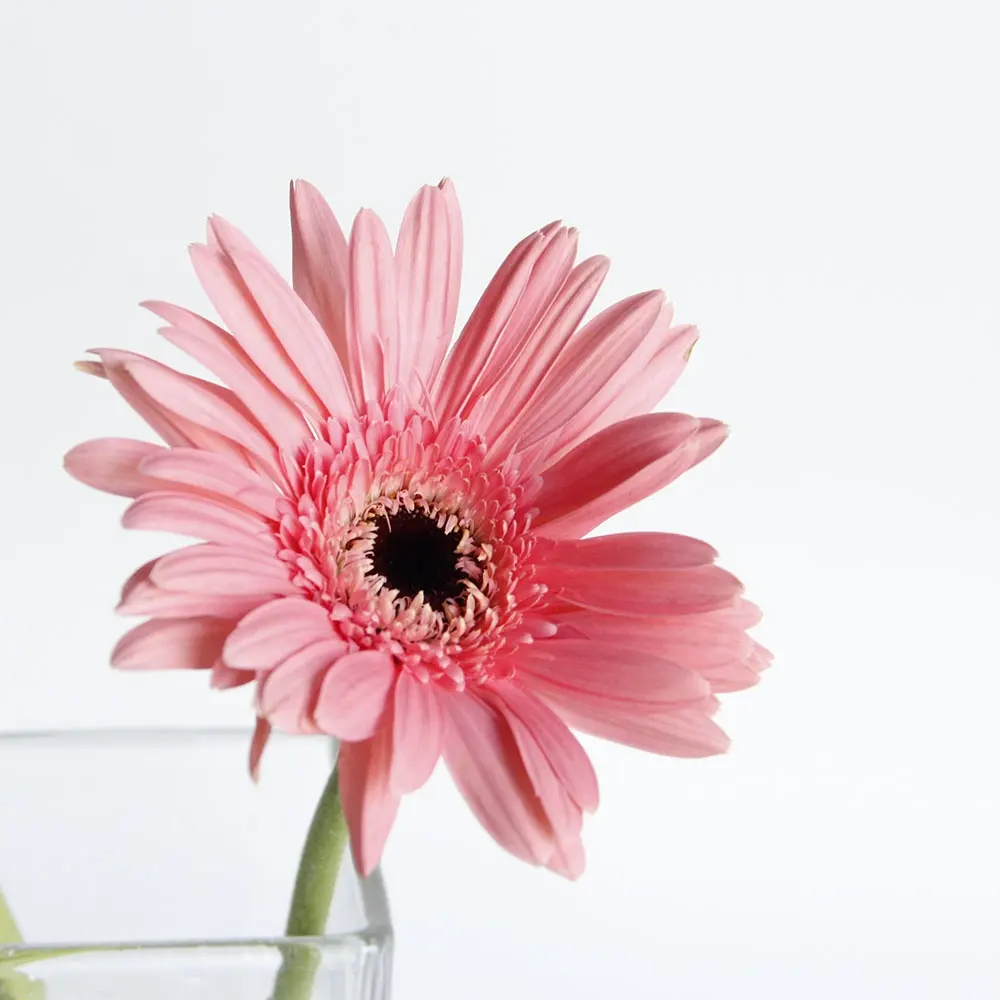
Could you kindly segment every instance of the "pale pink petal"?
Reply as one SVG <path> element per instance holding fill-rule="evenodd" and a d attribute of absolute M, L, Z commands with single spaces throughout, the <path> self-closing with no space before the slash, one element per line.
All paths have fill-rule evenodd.
<path fill-rule="evenodd" d="M 536 394 L 588 310 L 607 274 L 610 262 L 604 257 L 591 257 L 577 265 L 569 275 L 532 335 L 505 375 L 489 393 L 488 415 L 482 423 L 484 437 L 495 443 L 493 450 L 501 456 L 519 437 L 521 422 L 531 416 Z"/>
<path fill-rule="evenodd" d="M 267 462 L 269 467 L 274 466 L 275 446 L 232 393 L 210 383 L 183 374 L 149 359 L 137 357 L 126 363 L 126 369 L 140 387 L 156 402 L 169 411 L 241 446 Z"/>
<path fill-rule="evenodd" d="M 206 543 L 181 549 L 161 557 L 155 562 L 150 575 L 151 583 L 161 588 L 209 595 L 219 593 L 235 596 L 268 594 L 274 597 L 297 594 L 297 588 L 291 583 L 286 565 L 261 551 L 255 549 Z"/>
<path fill-rule="evenodd" d="M 286 449 L 293 449 L 311 434 L 309 426 L 297 408 L 275 388 L 231 334 L 206 319 L 183 308 L 162 302 L 146 301 L 142 305 L 173 325 L 159 330 L 166 339 L 194 358 L 224 382 L 254 415 L 275 443 Z"/>
<path fill-rule="evenodd" d="M 258 607 L 239 622 L 226 644 L 222 654 L 227 665 L 238 669 L 267 670 L 307 645 L 333 637 L 333 631 L 328 612 L 320 605 L 297 596 L 272 600 Z"/>
<path fill-rule="evenodd" d="M 135 412 L 169 445 L 178 446 L 205 445 L 205 440 L 196 434 L 192 436 L 189 429 L 185 427 L 183 419 L 171 413 L 151 398 L 147 392 L 139 386 L 132 374 L 127 371 L 126 363 L 140 356 L 129 352 L 107 349 L 95 349 L 91 352 L 100 358 L 100 371 Z"/>
<path fill-rule="evenodd" d="M 249 768 L 252 780 L 256 783 L 259 779 L 260 763 L 263 752 L 270 737 L 272 729 L 271 725 L 265 718 L 257 717 L 254 733 L 252 739 L 249 757 Z"/>
<path fill-rule="evenodd" d="M 307 645 L 290 653 L 270 671 L 259 677 L 257 704 L 259 713 L 267 717 L 275 727 L 290 733 L 317 732 L 313 719 L 322 681 L 330 669 L 347 650 L 346 643 L 329 635 L 327 638 Z"/>
<path fill-rule="evenodd" d="M 166 449 L 158 445 L 136 440 L 121 438 L 102 438 L 85 442 L 72 448 L 64 458 L 64 467 L 69 474 L 84 484 L 103 491 L 121 496 L 134 497 L 148 490 L 163 488 L 164 483 L 139 471 L 139 465 L 146 458 L 166 453 Z"/>
<path fill-rule="evenodd" d="M 517 674 L 534 694 L 568 691 L 588 700 L 612 702 L 630 711 L 654 712 L 665 706 L 699 701 L 711 692 L 708 683 L 695 673 L 653 654 L 591 641 L 558 638 L 533 643 L 519 648 L 515 658 Z"/>
<path fill-rule="evenodd" d="M 248 355 L 272 384 L 305 412 L 320 414 L 324 408 L 304 376 L 298 371 L 267 322 L 232 260 L 221 250 L 195 244 L 190 249 L 192 262 L 200 282 L 226 326 Z"/>
<path fill-rule="evenodd" d="M 127 528 L 154 530 L 184 535 L 222 544 L 248 545 L 273 554 L 276 550 L 276 540 L 269 524 L 259 516 L 229 504 L 196 494 L 165 491 L 152 491 L 144 494 L 132 503 L 123 515 L 122 524 Z"/>
<path fill-rule="evenodd" d="M 529 734 L 535 748 L 544 755 L 555 777 L 579 808 L 587 812 L 595 811 L 599 802 L 599 793 L 596 773 L 587 753 L 561 719 L 547 706 L 518 684 L 511 682 L 493 682 L 489 687 L 498 697 L 508 721 L 516 720 L 517 728 L 511 727 L 520 748 L 525 740 L 522 730 Z"/>
<path fill-rule="evenodd" d="M 247 287 L 261 313 L 291 361 L 331 415 L 347 418 L 354 412 L 354 405 L 344 370 L 336 351 L 319 322 L 266 258 L 254 249 L 230 249 L 230 257 Z M 228 224 L 218 219 L 216 232 L 228 231 Z"/>
<path fill-rule="evenodd" d="M 238 459 L 231 456 L 190 448 L 172 448 L 142 460 L 140 472 L 159 480 L 230 498 L 270 519 L 277 518 L 276 505 L 280 495 L 274 485 Z"/>
<path fill-rule="evenodd" d="M 711 564 L 717 556 L 715 549 L 703 541 L 688 536 L 659 532 L 629 532 L 601 536 L 582 540 L 574 539 L 555 542 L 545 554 L 544 560 L 547 565 L 576 568 L 615 569 L 675 569 L 697 567 Z"/>
<path fill-rule="evenodd" d="M 673 709 L 655 714 L 642 714 L 631 711 L 612 701 L 579 696 L 567 690 L 538 692 L 570 726 L 583 732 L 649 752 L 683 758 L 697 758 L 723 753 L 729 748 L 729 738 L 712 720 L 708 711 L 695 706 Z"/>
<path fill-rule="evenodd" d="M 455 328 L 458 308 L 461 282 L 463 246 L 463 231 L 461 211 L 454 185 L 449 179 L 445 178 L 437 185 L 443 194 L 449 230 L 449 249 L 447 294 L 444 312 L 443 327 L 447 332 L 447 336 L 440 338 L 434 348 L 433 360 L 427 370 L 426 386 L 434 385 L 449 348 L 451 335 Z"/>
<path fill-rule="evenodd" d="M 559 844 L 546 865 L 548 869 L 571 880 L 576 880 L 582 875 L 585 869 L 585 852 L 582 839 L 578 837 Z"/>
<path fill-rule="evenodd" d="M 498 342 L 530 277 L 532 269 L 546 242 L 546 237 L 539 231 L 523 239 L 508 255 L 477 304 L 440 372 L 435 388 L 435 397 L 441 422 L 462 411 Z"/>
<path fill-rule="evenodd" d="M 400 798 L 390 787 L 389 772 L 391 756 L 391 729 L 386 725 L 372 738 L 361 742 L 341 744 L 338 762 L 339 788 L 349 831 L 351 848 L 356 869 L 363 876 L 368 876 L 377 867 L 387 838 L 397 814 Z"/>
<path fill-rule="evenodd" d="M 614 514 L 652 494 L 705 458 L 721 444 L 727 434 L 724 425 L 679 414 L 654 413 L 631 418 L 604 429 L 582 443 L 542 474 L 543 486 L 534 502 L 541 511 L 534 525 L 552 539 L 580 537 Z"/>
<path fill-rule="evenodd" d="M 533 864 L 545 864 L 551 856 L 555 845 L 551 826 L 537 798 L 510 728 L 497 710 L 470 693 L 453 693 L 441 698 L 445 718 L 444 759 L 457 786 L 481 824 L 500 845 L 521 859 Z"/>
<path fill-rule="evenodd" d="M 503 329 L 496 347 L 475 386 L 473 397 L 485 395 L 495 386 L 505 381 L 532 341 L 541 333 L 538 326 L 557 297 L 572 270 L 578 242 L 577 230 L 552 225 L 543 230 L 545 241 L 515 308 Z"/>
<path fill-rule="evenodd" d="M 235 625 L 235 621 L 212 618 L 179 618 L 175 619 L 153 619 L 133 628 L 120 639 L 114 648 L 111 658 L 112 666 L 124 669 L 155 670 L 166 669 L 206 669 L 212 667 L 220 654 L 224 641 Z"/>
<path fill-rule="evenodd" d="M 518 428 L 522 446 L 528 447 L 563 427 L 583 410 L 596 404 L 596 410 L 612 391 L 609 387 L 628 370 L 628 363 L 652 330 L 664 304 L 663 292 L 655 291 L 638 294 L 617 303 L 595 317 L 572 339 L 546 379 L 539 393 L 539 401 Z"/>
<path fill-rule="evenodd" d="M 373 650 L 364 650 L 345 654 L 335 662 L 324 678 L 314 713 L 315 720 L 319 729 L 343 740 L 358 741 L 372 736 L 383 720 L 397 675 L 397 670 L 391 655 Z"/>
<path fill-rule="evenodd" d="M 553 597 L 587 608 L 612 614 L 655 616 L 704 612 L 730 605 L 741 592 L 742 586 L 734 576 L 720 567 L 712 565 L 678 569 L 614 569 L 542 565 L 534 578 L 549 587 Z"/>
<path fill-rule="evenodd" d="M 349 262 L 347 242 L 334 214 L 317 189 L 307 182 L 300 180 L 290 185 L 290 209 L 292 226 L 293 274 L 293 288 L 322 326 L 346 370 L 348 359 L 346 335 L 346 310 Z"/>
<path fill-rule="evenodd" d="M 395 270 L 391 243 L 382 221 L 371 210 L 362 210 L 355 218 L 349 243 L 350 273 L 347 320 L 349 365 L 351 383 L 357 399 L 378 398 L 386 388 L 396 384 L 399 372 L 398 329 L 399 318 Z"/>
<path fill-rule="evenodd" d="M 183 618 L 195 616 L 205 616 L 237 619 L 270 598 L 268 594 L 214 594 L 161 589 L 146 579 L 133 579 L 126 586 L 116 612 L 122 615 L 148 615 L 164 618 Z"/>
<path fill-rule="evenodd" d="M 418 389 L 420 383 L 427 384 L 442 341 L 446 347 L 453 331 L 454 316 L 449 314 L 451 299 L 449 285 L 451 278 L 451 224 L 445 195 L 438 186 L 424 186 L 412 199 L 404 216 L 396 246 L 395 259 L 398 290 L 399 325 L 399 371 L 403 384 Z M 409 382 L 414 375 L 418 382 Z"/>
<path fill-rule="evenodd" d="M 656 323 L 640 346 L 587 405 L 548 439 L 549 461 L 555 461 L 597 431 L 632 416 L 649 412 L 659 402 L 682 371 L 691 347 L 699 335 L 695 327 L 669 327 L 673 307 L 666 305 Z"/>
<path fill-rule="evenodd" d="M 396 683 L 394 697 L 392 757 L 390 771 L 390 784 L 397 793 L 404 794 L 417 790 L 429 779 L 441 754 L 443 738 L 443 718 L 432 683 L 418 681 L 408 671 L 402 670 Z"/>

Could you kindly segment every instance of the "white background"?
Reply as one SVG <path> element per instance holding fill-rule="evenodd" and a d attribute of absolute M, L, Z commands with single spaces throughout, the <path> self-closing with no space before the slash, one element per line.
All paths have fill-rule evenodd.
<path fill-rule="evenodd" d="M 395 224 L 415 187 L 451 175 L 464 203 L 467 254 L 463 312 L 513 242 L 556 216 L 582 229 L 584 253 L 607 252 L 615 263 L 602 300 L 661 285 L 703 336 L 669 407 L 727 420 L 734 434 L 713 459 L 621 520 L 622 525 L 688 532 L 710 539 L 768 614 L 759 634 L 778 659 L 758 689 L 729 698 L 722 718 L 735 743 L 728 757 L 701 762 L 668 761 L 591 741 L 604 799 L 587 832 L 589 871 L 574 885 L 510 860 L 477 827 L 442 773 L 405 804 L 384 861 L 398 925 L 398 1000 L 525 997 L 984 998 L 1000 990 L 995 950 L 1000 904 L 1000 810 L 997 799 L 998 599 L 997 461 L 998 269 L 997 29 L 991 4 L 594 2 L 436 0 L 347 4 L 330 0 L 4 0 L 0 7 L 0 287 L 2 464 L 0 728 L 248 722 L 246 695 L 208 693 L 201 677 L 114 675 L 105 656 L 124 625 L 111 614 L 123 577 L 164 543 L 117 527 L 122 502 L 81 488 L 60 472 L 61 453 L 81 438 L 143 432 L 109 388 L 69 368 L 86 347 L 116 345 L 169 358 L 136 301 L 149 296 L 204 306 L 184 254 L 211 210 L 230 217 L 287 267 L 286 182 L 295 175 L 315 181 L 346 220 L 364 203 Z"/>

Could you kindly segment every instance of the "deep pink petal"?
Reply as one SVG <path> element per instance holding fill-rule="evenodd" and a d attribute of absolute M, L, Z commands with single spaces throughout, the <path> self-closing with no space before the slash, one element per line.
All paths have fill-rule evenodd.
<path fill-rule="evenodd" d="M 350 841 L 355 867 L 362 876 L 367 876 L 378 866 L 386 840 L 397 815 L 400 798 L 391 788 L 389 780 L 389 769 L 391 757 L 391 729 L 386 725 L 371 739 L 356 743 L 342 743 L 339 755 L 339 787 L 350 836 Z"/>
<path fill-rule="evenodd" d="M 456 784 L 472 810 L 486 830 L 503 847 L 519 858 L 533 864 L 546 864 L 555 846 L 551 826 L 538 800 L 509 727 L 499 711 L 470 693 L 455 693 L 441 698 L 445 719 L 444 758 Z"/>
<path fill-rule="evenodd" d="M 166 669 L 206 669 L 212 667 L 218 658 L 225 640 L 235 625 L 234 620 L 201 617 L 197 618 L 153 619 L 133 628 L 120 639 L 114 648 L 111 658 L 112 666 L 124 669 L 155 670 Z"/>
<path fill-rule="evenodd" d="M 249 757 L 249 766 L 251 777 L 254 782 L 259 780 L 260 763 L 263 752 L 270 737 L 272 728 L 270 724 L 265 718 L 257 717 L 254 733 L 252 739 Z"/>
<path fill-rule="evenodd" d="M 275 537 L 268 523 L 258 515 L 211 498 L 194 494 L 159 490 L 146 493 L 133 502 L 123 515 L 122 524 L 127 528 L 164 531 L 224 544 L 253 546 L 271 554 L 276 551 Z"/>
<path fill-rule="evenodd" d="M 207 543 L 188 547 L 167 554 L 156 561 L 150 575 L 151 582 L 159 588 L 211 595 L 221 593 L 234 596 L 249 595 L 295 595 L 298 591 L 289 579 L 287 567 L 275 558 L 255 549 Z"/>
<path fill-rule="evenodd" d="M 432 683 L 418 681 L 406 670 L 400 672 L 394 694 L 392 760 L 390 770 L 390 784 L 397 793 L 403 794 L 417 790 L 429 779 L 441 754 L 443 739 L 443 718 Z"/>
<path fill-rule="evenodd" d="M 631 418 L 600 431 L 543 472 L 543 487 L 534 501 L 541 511 L 534 524 L 543 534 L 556 539 L 580 537 L 614 514 L 636 503 L 660 489 L 706 457 L 720 445 L 727 435 L 724 425 L 679 414 L 654 413 Z"/>
<path fill-rule="evenodd" d="M 317 189 L 307 182 L 300 180 L 290 186 L 290 210 L 292 223 L 293 285 L 295 291 L 320 323 L 346 369 L 347 365 L 346 312 L 348 277 L 348 253 L 347 242 L 334 214 Z"/>
<path fill-rule="evenodd" d="M 219 660 L 211 667 L 211 688 L 218 690 L 229 690 L 252 683 L 256 678 L 255 671 L 236 670 L 227 666 L 223 661 Z"/>
<path fill-rule="evenodd" d="M 139 470 L 140 463 L 146 458 L 167 453 L 162 446 L 137 440 L 121 438 L 102 438 L 85 442 L 72 448 L 64 458 L 64 467 L 69 474 L 82 483 L 105 492 L 128 497 L 135 497 L 148 490 L 163 488 L 164 484 Z"/>
<path fill-rule="evenodd" d="M 224 660 L 230 666 L 238 669 L 267 670 L 309 644 L 334 637 L 329 615 L 320 604 L 297 597 L 288 597 L 269 601 L 257 608 L 241 620 L 229 638 L 223 651 Z"/>
<path fill-rule="evenodd" d="M 372 736 L 383 720 L 397 675 L 397 670 L 391 655 L 373 650 L 363 650 L 345 654 L 335 662 L 324 678 L 315 710 L 315 721 L 320 729 L 343 740 L 358 741 Z"/>

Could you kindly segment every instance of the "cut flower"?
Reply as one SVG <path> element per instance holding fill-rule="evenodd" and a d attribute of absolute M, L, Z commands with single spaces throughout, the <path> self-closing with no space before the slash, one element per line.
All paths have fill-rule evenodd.
<path fill-rule="evenodd" d="M 584 538 L 607 518 L 655 492 L 712 453 L 726 436 L 718 421 L 651 411 L 682 370 L 698 333 L 676 324 L 661 292 L 636 294 L 584 321 L 609 266 L 602 256 L 575 263 L 577 233 L 554 223 L 522 239 L 500 267 L 453 345 L 463 247 L 459 208 L 451 183 L 422 188 L 407 208 L 395 249 L 377 215 L 362 210 L 346 238 L 320 193 L 302 181 L 291 187 L 293 279 L 291 287 L 240 231 L 217 217 L 209 220 L 208 243 L 191 248 L 195 271 L 225 327 L 167 302 L 144 303 L 167 324 L 160 332 L 224 383 L 208 382 L 123 350 L 98 349 L 82 369 L 107 379 L 165 443 L 105 438 L 78 445 L 65 458 L 69 473 L 93 487 L 132 498 L 124 526 L 179 533 L 199 541 L 145 564 L 125 583 L 119 612 L 149 617 L 119 641 L 111 662 L 125 669 L 207 669 L 218 689 L 255 684 L 258 721 L 250 758 L 255 773 L 272 726 L 291 733 L 325 733 L 340 739 L 340 784 L 356 866 L 366 874 L 377 865 L 402 796 L 424 785 L 441 756 L 485 830 L 515 856 L 575 878 L 583 870 L 582 817 L 599 803 L 591 761 L 569 727 L 657 753 L 694 758 L 725 751 L 728 740 L 713 720 L 720 693 L 752 686 L 770 655 L 746 634 L 759 615 L 708 544 L 685 536 L 650 531 Z"/>

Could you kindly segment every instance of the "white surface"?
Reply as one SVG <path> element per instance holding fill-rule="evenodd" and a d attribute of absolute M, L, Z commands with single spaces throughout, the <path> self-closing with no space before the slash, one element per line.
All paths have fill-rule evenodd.
<path fill-rule="evenodd" d="M 200 677 L 115 675 L 103 664 L 121 624 L 110 614 L 121 580 L 162 543 L 117 529 L 121 503 L 72 484 L 58 469 L 62 452 L 80 438 L 140 431 L 107 388 L 69 369 L 84 348 L 106 343 L 167 356 L 136 301 L 151 296 L 202 305 L 184 250 L 211 210 L 231 218 L 286 262 L 285 184 L 292 175 L 312 178 L 345 216 L 368 203 L 395 225 L 415 186 L 450 174 L 463 200 L 467 230 L 464 308 L 520 235 L 558 215 L 582 229 L 584 252 L 607 252 L 616 262 L 603 299 L 662 284 L 704 336 L 670 406 L 727 420 L 734 436 L 713 460 L 631 514 L 625 524 L 689 532 L 711 540 L 768 613 L 760 634 L 779 660 L 758 690 L 730 698 L 722 718 L 735 739 L 730 757 L 699 763 L 660 760 L 592 742 L 605 798 L 588 830 L 589 872 L 574 886 L 506 858 L 476 827 L 443 774 L 405 805 L 385 859 L 399 929 L 398 1000 L 520 996 L 970 998 L 1000 990 L 994 947 L 1000 898 L 996 767 L 998 490 L 996 486 L 998 194 L 996 17 L 989 3 L 901 4 L 467 2 L 336 4 L 323 0 L 182 0 L 169 4 L 88 0 L 9 0 L 0 7 L 0 84 L 4 154 L 0 166 L 3 478 L 2 727 L 244 720 L 246 697 L 205 692 Z"/>

